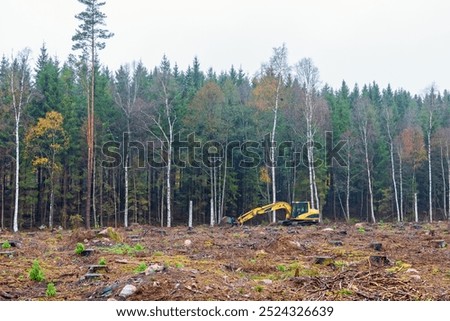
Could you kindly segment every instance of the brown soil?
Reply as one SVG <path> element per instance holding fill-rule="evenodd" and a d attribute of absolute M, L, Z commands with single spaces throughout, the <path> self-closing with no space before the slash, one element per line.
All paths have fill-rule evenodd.
<path fill-rule="evenodd" d="M 139 289 L 126 300 L 450 300 L 450 249 L 439 240 L 450 243 L 449 227 L 446 222 L 420 225 L 385 224 L 356 226 L 339 224 L 304 227 L 262 226 L 246 227 L 197 227 L 189 232 L 186 227 L 162 228 L 135 225 L 128 229 L 111 230 L 107 235 L 99 235 L 97 231 L 42 231 L 18 233 L 0 232 L 0 245 L 7 240 L 15 247 L 0 250 L 0 300 L 95 300 L 120 299 L 119 294 L 124 285 L 131 284 Z M 29 280 L 29 271 L 35 258 L 40 262 L 46 281 L 40 282 Z M 99 275 L 93 278 L 84 277 L 90 265 L 97 265 L 103 257 L 108 268 L 90 271 Z M 74 253 L 78 242 L 95 251 L 89 256 L 82 256 Z M 156 263 L 162 269 L 145 274 L 136 270 L 143 262 L 146 267 Z M 53 297 L 46 296 L 47 282 L 55 283 L 57 294 Z"/>

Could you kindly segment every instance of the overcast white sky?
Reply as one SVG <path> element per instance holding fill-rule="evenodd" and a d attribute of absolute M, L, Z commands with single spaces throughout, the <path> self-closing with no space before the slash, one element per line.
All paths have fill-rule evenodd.
<path fill-rule="evenodd" d="M 100 53 L 101 62 L 114 70 L 120 65 L 141 59 L 147 67 L 152 68 L 159 63 L 163 54 L 184 69 L 192 62 L 194 56 L 198 56 L 203 70 L 213 67 L 216 71 L 227 70 L 233 65 L 252 75 L 257 71 L 262 62 L 267 61 L 272 52 L 272 48 L 286 43 L 289 53 L 289 59 L 292 64 L 304 57 L 311 57 L 319 69 L 322 81 L 337 89 L 344 78 L 352 88 L 356 81 L 359 85 L 375 81 L 384 87 L 389 83 L 396 89 L 401 87 L 415 93 L 422 94 L 425 88 L 435 81 L 439 90 L 450 89 L 450 0 L 220 0 L 107 0 L 103 10 L 107 15 L 107 28 L 115 33 L 115 37 L 107 41 L 107 48 Z M 73 17 L 85 8 L 76 0 L 0 0 L 0 53 L 8 56 L 26 47 L 31 48 L 35 62 L 44 41 L 50 53 L 64 61 L 71 50 L 72 43 L 71 39 L 79 22 Z"/>

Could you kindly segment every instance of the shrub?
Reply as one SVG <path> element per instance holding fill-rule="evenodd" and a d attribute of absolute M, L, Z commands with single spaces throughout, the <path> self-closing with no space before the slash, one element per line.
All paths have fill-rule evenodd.
<path fill-rule="evenodd" d="M 56 296 L 56 288 L 54 284 L 54 283 L 51 282 L 47 284 L 46 296 L 48 297 L 52 297 Z"/>
<path fill-rule="evenodd" d="M 106 265 L 106 261 L 105 258 L 100 258 L 98 265 L 105 266 Z"/>
<path fill-rule="evenodd" d="M 11 248 L 11 243 L 10 245 L 9 241 L 5 241 L 2 245 L 2 249 L 7 249 Z"/>
<path fill-rule="evenodd" d="M 42 282 L 44 279 L 44 274 L 39 264 L 38 260 L 34 260 L 33 263 L 31 270 L 29 272 L 29 277 L 30 279 L 35 281 Z"/>
<path fill-rule="evenodd" d="M 75 250 L 75 253 L 79 255 L 80 254 L 85 250 L 85 248 L 84 244 L 80 243 L 77 243 Z"/>
<path fill-rule="evenodd" d="M 287 270 L 286 266 L 282 265 L 279 265 L 275 268 L 279 271 L 282 272 L 286 272 Z"/>
<path fill-rule="evenodd" d="M 83 219 L 81 215 L 77 214 L 78 215 L 72 215 L 69 220 L 71 225 L 73 229 L 79 229 L 83 221 Z"/>
<path fill-rule="evenodd" d="M 134 272 L 139 273 L 145 272 L 147 268 L 147 265 L 144 263 L 140 263 L 136 269 L 135 268 Z"/>
<path fill-rule="evenodd" d="M 264 287 L 260 285 L 256 285 L 254 288 L 255 291 L 258 292 L 262 292 L 264 289 Z"/>

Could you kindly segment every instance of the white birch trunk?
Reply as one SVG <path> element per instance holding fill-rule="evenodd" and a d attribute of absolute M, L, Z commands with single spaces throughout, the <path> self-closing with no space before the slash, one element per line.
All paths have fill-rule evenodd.
<path fill-rule="evenodd" d="M 129 177 L 128 173 L 129 161 L 128 149 L 126 149 L 127 151 L 125 157 L 124 176 L 125 189 L 124 204 L 124 226 L 128 228 L 129 216 Z"/>
<path fill-rule="evenodd" d="M 276 161 L 275 157 L 276 147 L 276 143 L 275 138 L 277 122 L 278 114 L 279 101 L 279 97 L 282 81 L 281 75 L 279 75 L 276 93 L 274 112 L 274 117 L 271 138 L 270 154 L 271 168 L 272 190 L 272 203 L 275 203 L 277 201 L 276 194 Z M 272 222 L 275 223 L 276 221 L 276 211 L 272 211 Z"/>
<path fill-rule="evenodd" d="M 227 172 L 227 154 L 225 150 L 225 159 L 224 170 L 221 195 L 221 200 L 219 217 L 220 221 L 221 221 L 224 215 L 224 207 L 226 190 Z"/>
<path fill-rule="evenodd" d="M 214 200 L 212 196 L 210 199 L 210 226 L 213 227 L 214 227 L 215 223 L 214 218 Z"/>
<path fill-rule="evenodd" d="M 404 221 L 403 202 L 404 204 L 403 197 L 403 179 L 402 160 L 401 154 L 400 152 L 398 153 L 399 159 L 399 180 L 400 198 L 399 204 L 400 208 L 400 213 L 401 221 Z"/>
<path fill-rule="evenodd" d="M 13 229 L 14 232 L 18 232 L 18 220 L 19 198 L 19 184 L 20 162 L 20 141 L 19 132 L 20 114 L 20 110 L 17 117 L 16 115 L 15 128 L 15 134 L 16 152 L 16 156 L 15 183 L 15 199 L 14 204 L 15 204 L 14 208 Z"/>
<path fill-rule="evenodd" d="M 348 152 L 347 157 L 347 175 L 346 194 L 346 220 L 349 221 L 350 219 L 350 183 L 351 179 L 350 162 L 350 152 Z"/>
<path fill-rule="evenodd" d="M 428 138 L 428 164 L 429 184 L 429 223 L 433 222 L 433 218 L 432 199 L 432 177 L 431 156 L 431 129 L 432 115 L 430 112 L 429 122 L 429 126 L 430 126 L 427 134 Z"/>
<path fill-rule="evenodd" d="M 446 148 L 447 167 L 448 179 L 448 210 L 449 208 L 448 218 L 450 221 L 450 160 L 449 145 L 447 145 Z"/>
<path fill-rule="evenodd" d="M 169 137 L 167 156 L 166 180 L 167 187 L 166 196 L 167 218 L 167 227 L 171 227 L 172 216 L 171 207 L 171 167 L 172 153 L 173 131 L 172 126 L 169 126 Z"/>
<path fill-rule="evenodd" d="M 418 222 L 419 221 L 418 214 L 418 204 L 417 197 L 417 193 L 418 192 L 414 193 L 414 212 L 415 222 Z"/>
<path fill-rule="evenodd" d="M 19 85 L 15 81 L 16 76 L 13 65 L 11 66 L 10 79 L 10 92 L 12 96 L 12 105 L 14 113 L 15 119 L 15 166 L 15 195 L 14 204 L 13 227 L 13 232 L 18 232 L 18 218 L 20 190 L 19 181 L 20 183 L 20 141 L 19 130 L 21 118 L 22 111 L 24 104 L 25 85 L 27 69 L 28 57 L 28 53 L 24 52 L 19 65 L 19 68 L 21 68 L 20 80 Z M 18 97 L 15 96 L 18 90 Z M 17 85 L 20 87 L 16 89 Z M 28 95 L 27 100 L 28 102 L 29 96 Z"/>
<path fill-rule="evenodd" d="M 397 221 L 400 222 L 401 218 L 400 209 L 398 195 L 397 184 L 395 176 L 395 172 L 394 153 L 394 145 L 391 133 L 390 126 L 390 121 L 389 112 L 386 106 L 386 122 L 389 141 L 390 160 L 391 164 L 391 177 L 393 185 L 394 190 L 395 206 L 396 204 Z"/>
<path fill-rule="evenodd" d="M 192 229 L 193 225 L 193 203 L 191 199 L 189 202 L 189 216 L 188 225 L 189 229 Z"/>
<path fill-rule="evenodd" d="M 444 217 L 447 218 L 447 214 L 446 195 L 447 186 L 446 188 L 446 179 L 445 172 L 444 161 L 443 148 L 441 144 L 440 149 L 441 163 L 441 167 L 443 182 L 443 201 Z"/>
<path fill-rule="evenodd" d="M 373 190 L 372 185 L 372 181 L 371 174 L 369 157 L 368 152 L 367 130 L 365 127 L 364 127 L 362 131 L 363 135 L 363 139 L 365 154 L 365 159 L 367 172 L 368 186 L 369 191 L 370 211 L 371 218 L 373 223 L 376 223 L 376 220 L 374 212 Z"/>
<path fill-rule="evenodd" d="M 448 183 L 448 210 L 449 208 L 448 218 L 450 221 L 450 164 L 449 145 L 447 145 L 446 152 L 447 163 Z"/>

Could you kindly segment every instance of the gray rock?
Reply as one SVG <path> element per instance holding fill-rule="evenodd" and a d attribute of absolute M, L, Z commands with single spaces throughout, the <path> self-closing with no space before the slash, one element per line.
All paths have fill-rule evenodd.
<path fill-rule="evenodd" d="M 422 280 L 420 279 L 422 278 L 418 275 L 410 275 L 411 280 L 418 281 Z"/>
<path fill-rule="evenodd" d="M 145 275 L 147 275 L 154 274 L 154 273 L 163 271 L 165 269 L 163 265 L 160 265 L 155 263 L 155 264 L 150 265 L 145 271 Z"/>
<path fill-rule="evenodd" d="M 120 297 L 125 298 L 126 298 L 132 295 L 137 291 L 137 287 L 133 285 L 128 284 L 122 289 L 119 295 Z"/>
<path fill-rule="evenodd" d="M 105 236 L 109 235 L 108 234 L 108 228 L 104 229 L 102 231 L 98 232 L 98 235 Z"/>

